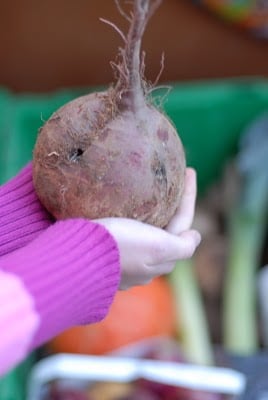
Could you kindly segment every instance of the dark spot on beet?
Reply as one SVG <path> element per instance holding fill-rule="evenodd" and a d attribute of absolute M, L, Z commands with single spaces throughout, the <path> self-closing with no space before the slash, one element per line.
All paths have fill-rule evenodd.
<path fill-rule="evenodd" d="M 69 156 L 69 160 L 73 162 L 75 162 L 79 160 L 80 159 L 84 152 L 81 148 L 77 148 L 77 149 L 72 150 Z"/>
<path fill-rule="evenodd" d="M 158 128 L 157 134 L 158 138 L 163 142 L 167 142 L 168 140 L 168 134 L 167 130 L 159 129 Z"/>
<path fill-rule="evenodd" d="M 139 215 L 143 215 L 143 222 L 147 222 L 150 221 L 152 210 L 153 210 L 157 207 L 158 203 L 157 197 L 155 196 L 154 195 L 151 199 L 140 204 L 139 206 L 135 207 L 135 213 L 137 213 Z"/>
<path fill-rule="evenodd" d="M 156 182 L 161 184 L 162 185 L 167 186 L 167 173 L 165 164 L 161 161 L 157 154 L 155 154 L 151 167 L 154 175 L 155 175 L 155 178 Z"/>
<path fill-rule="evenodd" d="M 162 180 L 160 179 L 166 178 L 166 168 L 163 162 L 161 162 L 157 156 L 155 156 L 153 161 L 152 166 L 151 164 L 152 170 L 156 178 Z"/>
<path fill-rule="evenodd" d="M 166 169 L 164 164 L 160 163 L 158 167 L 156 168 L 154 172 L 155 172 L 155 176 L 159 179 L 161 180 L 166 179 Z"/>

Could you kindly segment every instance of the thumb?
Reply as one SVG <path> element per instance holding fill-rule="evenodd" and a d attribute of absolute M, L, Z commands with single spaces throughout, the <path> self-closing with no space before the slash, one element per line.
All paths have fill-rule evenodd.
<path fill-rule="evenodd" d="M 196 249 L 199 245 L 201 241 L 201 237 L 200 233 L 196 230 L 192 229 L 193 230 L 188 230 L 181 233 L 178 237 L 180 239 L 181 245 L 180 243 L 181 251 L 181 255 L 180 259 L 184 259 L 191 258 L 193 255 Z"/>

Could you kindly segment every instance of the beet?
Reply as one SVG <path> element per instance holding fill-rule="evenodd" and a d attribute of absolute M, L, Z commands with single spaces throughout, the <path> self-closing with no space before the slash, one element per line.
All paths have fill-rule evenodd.
<path fill-rule="evenodd" d="M 161 110 L 153 105 L 150 94 L 152 90 L 144 79 L 144 58 L 141 54 L 141 41 L 147 22 L 162 0 L 136 0 L 133 4 L 133 11 L 127 16 L 116 1 L 119 10 L 129 21 L 130 25 L 127 37 L 112 24 L 122 37 L 125 47 L 119 49 L 118 62 L 112 64 L 116 74 L 116 83 L 103 92 L 91 93 L 71 101 L 56 111 L 40 130 L 34 150 L 33 159 L 33 180 L 36 191 L 41 201 L 48 211 L 58 219 L 73 217 L 86 217 L 92 219 L 104 217 L 120 217 L 133 218 L 160 227 L 166 226 L 179 205 L 184 185 L 185 167 L 185 158 L 183 146 L 175 128 Z"/>

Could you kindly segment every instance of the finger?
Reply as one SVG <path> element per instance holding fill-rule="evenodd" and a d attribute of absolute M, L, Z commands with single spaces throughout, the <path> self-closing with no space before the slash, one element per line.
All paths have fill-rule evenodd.
<path fill-rule="evenodd" d="M 162 234 L 161 241 L 155 241 L 151 250 L 150 254 L 150 258 L 146 264 L 150 266 L 155 266 L 159 264 L 186 259 L 192 257 L 195 251 L 201 240 L 201 234 L 195 230 L 188 230 L 177 236 L 168 234 L 164 237 Z"/>
<path fill-rule="evenodd" d="M 195 211 L 196 198 L 197 194 L 196 174 L 195 170 L 191 168 L 187 168 L 185 178 L 185 186 L 183 195 L 181 201 L 180 205 L 176 213 L 166 228 L 167 231 L 176 235 L 186 230 L 190 229 L 191 225 L 192 225 Z"/>
<path fill-rule="evenodd" d="M 153 266 L 149 266 L 148 264 L 147 268 L 149 273 L 152 277 L 162 276 L 160 275 L 166 275 L 173 271 L 173 270 L 175 267 L 176 263 L 173 261 L 165 263 L 155 265 Z"/>

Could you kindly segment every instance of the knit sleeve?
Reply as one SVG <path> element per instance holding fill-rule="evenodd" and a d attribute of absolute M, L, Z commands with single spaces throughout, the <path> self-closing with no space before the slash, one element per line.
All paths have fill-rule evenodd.
<path fill-rule="evenodd" d="M 97 322 L 105 317 L 113 300 L 119 284 L 120 274 L 119 255 L 117 246 L 113 238 L 103 226 L 83 219 L 72 219 L 56 222 L 39 235 L 26 246 L 0 258 L 0 300 L 1 304 L 0 321 L 0 372 L 4 373 L 27 355 L 29 351 L 41 345 L 59 333 L 72 326 Z M 7 289 L 3 290 L 5 284 Z"/>
<path fill-rule="evenodd" d="M 0 257 L 6 254 L 24 246 L 36 237 L 40 233 L 53 223 L 52 218 L 41 204 L 35 192 L 32 181 L 32 164 L 30 163 L 25 167 L 13 178 L 8 182 L 0 187 Z"/>

